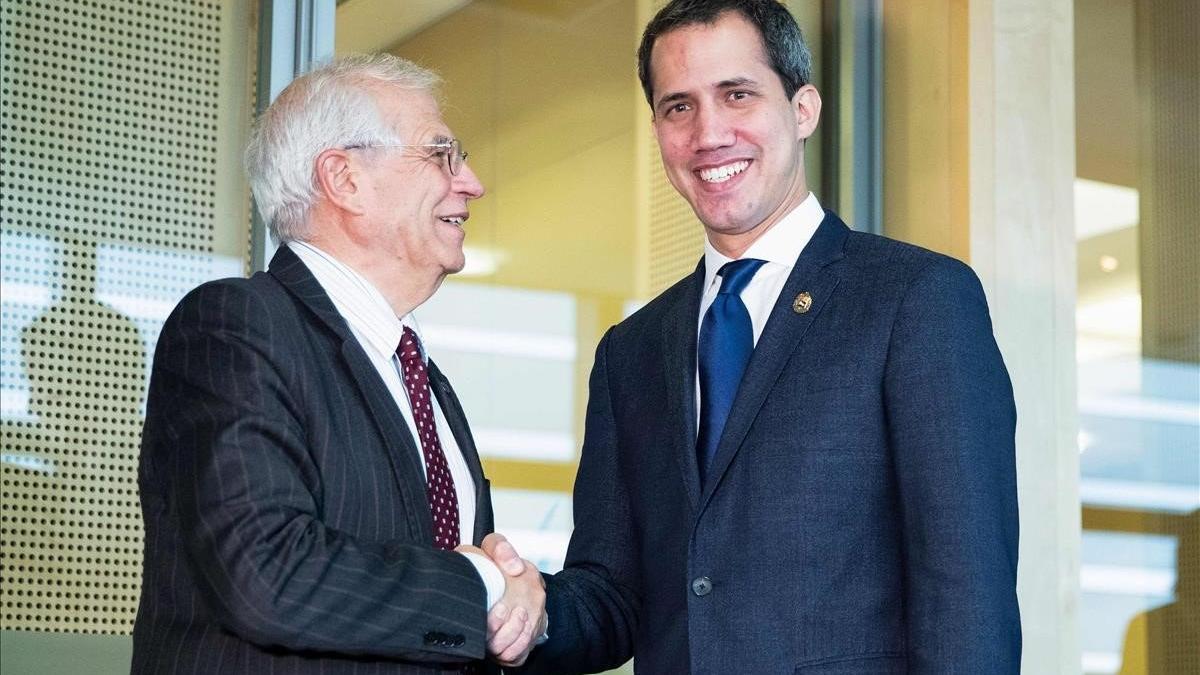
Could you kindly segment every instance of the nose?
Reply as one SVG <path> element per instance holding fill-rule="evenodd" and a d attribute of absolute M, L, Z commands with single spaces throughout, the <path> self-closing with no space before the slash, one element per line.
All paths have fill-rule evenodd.
<path fill-rule="evenodd" d="M 485 192 L 484 187 L 468 163 L 464 161 L 461 170 L 452 179 L 452 187 L 455 192 L 465 195 L 469 199 L 477 199 L 483 196 Z"/>
<path fill-rule="evenodd" d="M 697 150 L 709 150 L 722 148 L 733 144 L 735 135 L 732 127 L 725 118 L 719 106 L 699 106 L 694 117 L 693 139 Z"/>

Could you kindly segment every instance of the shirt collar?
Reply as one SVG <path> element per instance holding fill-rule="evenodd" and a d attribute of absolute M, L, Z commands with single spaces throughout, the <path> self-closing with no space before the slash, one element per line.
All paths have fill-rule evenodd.
<path fill-rule="evenodd" d="M 780 265 L 790 270 L 824 218 L 824 211 L 814 193 L 810 192 L 802 202 L 751 244 L 742 257 L 765 260 L 768 265 Z M 704 246 L 705 279 L 703 289 L 707 289 L 715 282 L 718 272 L 723 265 L 733 260 L 716 250 L 706 235 Z"/>
<path fill-rule="evenodd" d="M 369 281 L 355 270 L 309 242 L 291 241 L 287 245 L 302 260 L 330 298 L 336 308 L 366 348 L 385 358 L 390 358 L 398 347 L 405 327 L 411 328 L 420 340 L 421 334 L 415 317 L 411 312 L 401 317 L 396 316 L 382 293 Z M 422 339 L 422 358 L 428 359 Z"/>

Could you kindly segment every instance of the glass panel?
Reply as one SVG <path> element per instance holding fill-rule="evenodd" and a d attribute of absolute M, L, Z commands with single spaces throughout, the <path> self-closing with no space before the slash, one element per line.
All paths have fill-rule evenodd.
<path fill-rule="evenodd" d="M 578 357 L 575 301 L 571 294 L 447 281 L 419 311 L 422 331 L 470 416 L 471 429 L 482 457 L 532 461 L 573 462 L 577 452 L 573 426 L 575 395 L 575 370 Z"/>
<path fill-rule="evenodd" d="M 241 152 L 251 117 L 255 23 L 252 2 L 180 3 L 165 0 L 53 3 L 6 0 L 0 19 L 0 80 L 0 164 L 2 168 L 0 274 L 0 420 L 2 424 L 3 528 L 2 550 L 4 630 L 128 635 L 135 617 L 141 573 L 142 533 L 136 481 L 139 442 L 151 356 L 163 320 L 185 292 L 208 279 L 245 273 L 249 194 L 241 174 Z M 18 659 L 28 641 L 5 637 Z M 66 651 L 91 649 L 84 640 L 71 640 Z M 98 673 L 113 664 L 95 663 Z M 128 656 L 115 669 L 128 669 Z"/>
<path fill-rule="evenodd" d="M 1075 188 L 1078 277 L 1077 338 L 1083 526 L 1080 612 L 1084 673 L 1200 673 L 1200 633 L 1195 622 L 1200 601 L 1195 589 L 1200 578 L 1200 385 L 1197 266 L 1200 262 L 1196 223 L 1198 173 L 1195 158 L 1198 100 L 1196 88 L 1177 87 L 1179 75 L 1194 82 L 1200 14 L 1195 3 L 1133 0 L 1076 1 L 1077 180 Z"/>
<path fill-rule="evenodd" d="M 478 0 L 474 2 L 398 3 L 376 0 L 357 0 L 338 4 L 336 48 L 339 54 L 387 50 L 435 69 L 444 79 L 445 119 L 470 153 L 470 164 L 489 192 L 472 205 L 466 244 L 467 265 L 416 312 L 430 350 L 458 392 L 492 483 L 497 529 L 512 538 L 520 551 L 549 571 L 560 569 L 571 529 L 570 495 L 581 439 L 588 376 L 596 343 L 605 329 L 625 317 L 625 309 L 641 300 L 638 209 L 638 163 L 658 150 L 648 144 L 648 118 L 635 75 L 634 53 L 640 30 L 639 15 L 650 3 L 631 0 L 584 0 L 568 3 L 545 0 Z"/>

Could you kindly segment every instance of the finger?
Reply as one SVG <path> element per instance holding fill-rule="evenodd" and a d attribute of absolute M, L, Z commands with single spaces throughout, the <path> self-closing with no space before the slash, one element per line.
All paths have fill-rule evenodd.
<path fill-rule="evenodd" d="M 488 642 L 488 652 L 499 659 L 501 654 L 512 651 L 513 644 L 518 644 L 524 632 L 524 622 L 511 618 Z"/>
<path fill-rule="evenodd" d="M 490 557 L 496 545 L 507 540 L 502 534 L 494 532 L 485 536 L 481 543 L 482 548 Z"/>
<path fill-rule="evenodd" d="M 500 539 L 494 542 L 489 550 L 485 547 L 492 559 L 503 572 L 510 576 L 518 576 L 526 570 L 526 562 L 520 558 L 514 546 L 500 535 L 495 535 Z"/>
<path fill-rule="evenodd" d="M 503 626 L 509 615 L 509 608 L 502 602 L 498 602 L 488 614 L 487 621 L 488 635 L 492 635 Z"/>
<path fill-rule="evenodd" d="M 488 653 L 498 658 L 500 654 L 510 647 L 519 635 L 519 625 L 510 620 L 506 623 L 488 639 L 487 646 Z"/>
<path fill-rule="evenodd" d="M 520 654 L 519 658 L 512 660 L 505 660 L 497 658 L 494 659 L 497 664 L 504 668 L 516 668 L 522 666 L 527 661 L 530 650 Z"/>
<path fill-rule="evenodd" d="M 510 613 L 508 620 L 497 630 L 493 634 L 488 643 L 488 649 L 491 654 L 498 655 L 508 649 L 522 634 L 528 621 L 528 614 L 524 608 L 518 607 Z"/>
<path fill-rule="evenodd" d="M 523 628 L 516 640 L 499 654 L 499 658 L 507 662 L 511 665 L 518 665 L 519 662 L 523 662 L 532 646 L 534 622 L 530 621 Z"/>
<path fill-rule="evenodd" d="M 503 572 L 511 576 L 520 575 L 524 569 L 523 562 L 510 542 L 502 535 L 498 533 L 491 533 L 484 538 L 482 545 L 484 551 Z"/>
<path fill-rule="evenodd" d="M 523 659 L 526 654 L 532 649 L 533 635 L 536 625 L 535 621 L 530 620 L 524 625 L 520 634 L 509 647 L 504 650 L 501 654 L 501 658 L 513 662 Z"/>

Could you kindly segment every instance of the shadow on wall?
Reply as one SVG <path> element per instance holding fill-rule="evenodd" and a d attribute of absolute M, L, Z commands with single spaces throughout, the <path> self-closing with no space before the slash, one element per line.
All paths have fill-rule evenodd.
<path fill-rule="evenodd" d="M 1136 615 L 1127 628 L 1124 642 L 1121 675 L 1193 675 L 1200 672 L 1200 508 L 1184 517 L 1178 537 L 1176 564 L 1177 576 L 1174 602 Z"/>
<path fill-rule="evenodd" d="M 20 360 L 29 386 L 26 413 L 3 421 L 5 510 L 20 516 L 7 525 L 3 543 L 4 599 L 22 609 L 6 617 L 5 629 L 109 633 L 125 633 L 132 625 L 140 586 L 141 526 L 137 505 L 136 467 L 148 354 L 140 331 L 133 319 L 96 299 L 96 247 L 94 241 L 63 240 L 62 270 L 50 282 L 59 295 L 20 332 Z"/>

